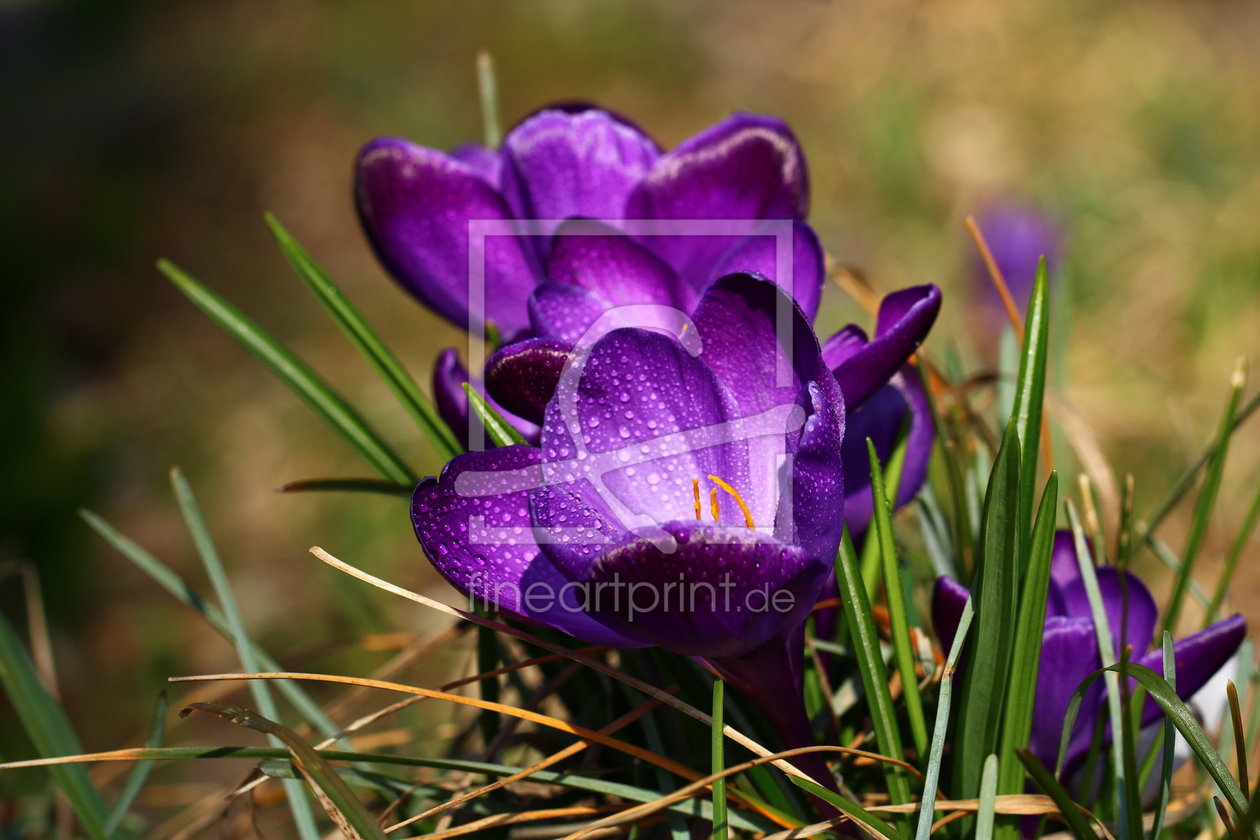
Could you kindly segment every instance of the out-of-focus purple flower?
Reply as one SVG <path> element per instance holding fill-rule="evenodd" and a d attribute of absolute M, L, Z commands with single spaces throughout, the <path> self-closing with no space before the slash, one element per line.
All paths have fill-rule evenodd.
<path fill-rule="evenodd" d="M 1058 755 L 1064 715 L 1073 693 L 1087 676 L 1101 667 L 1096 632 L 1071 532 L 1062 530 L 1055 537 L 1045 630 L 1040 660 L 1030 748 L 1048 766 L 1053 767 Z M 1133 573 L 1113 567 L 1099 567 L 1096 574 L 1118 658 L 1125 645 L 1131 647 L 1135 662 L 1162 671 L 1162 652 L 1151 649 L 1158 617 L 1158 609 L 1147 587 Z M 1241 615 L 1234 615 L 1175 642 L 1176 690 L 1183 701 L 1198 691 L 1235 653 L 1245 637 L 1245 622 Z M 1065 756 L 1065 772 L 1070 773 L 1079 767 L 1088 751 L 1097 719 L 1103 711 L 1106 698 L 1104 682 L 1099 681 L 1085 693 Z M 968 593 L 965 588 L 944 576 L 937 581 L 933 599 L 933 621 L 944 648 L 951 646 Z M 1144 726 L 1160 717 L 1159 707 L 1149 697 L 1141 721 Z"/>
<path fill-rule="evenodd" d="M 625 647 L 659 646 L 700 659 L 749 695 L 793 746 L 812 741 L 801 693 L 802 627 L 833 564 L 842 529 L 844 403 L 804 314 L 773 284 L 747 274 L 727 275 L 707 289 L 691 316 L 672 329 L 616 328 L 583 347 L 567 347 L 554 383 L 536 392 L 522 379 L 520 403 L 541 398 L 541 444 L 503 447 L 459 456 L 415 490 L 412 522 L 428 559 L 456 588 L 480 603 L 593 643 Z M 523 351 L 558 360 L 544 342 Z M 825 765 L 803 760 L 825 782 Z M 788 312 L 786 330 L 776 317 Z"/>
<path fill-rule="evenodd" d="M 989 204 L 977 217 L 977 222 L 1020 312 L 1025 312 L 1030 297 L 1040 257 L 1045 257 L 1049 276 L 1053 277 L 1058 264 L 1062 243 L 1062 233 L 1052 220 L 1039 208 L 1031 204 L 1008 199 Z M 973 259 L 973 273 L 982 298 L 991 307 L 1000 311 L 1001 303 L 986 266 L 978 254 Z"/>
<path fill-rule="evenodd" d="M 823 261 L 817 238 L 804 221 L 808 205 L 808 181 L 803 153 L 788 126 L 776 117 L 737 113 L 666 152 L 632 122 L 597 107 L 579 105 L 541 109 L 510 130 L 498 151 L 467 144 L 448 154 L 391 137 L 373 140 L 360 151 L 356 174 L 356 201 L 361 222 L 381 262 L 404 288 L 457 326 L 476 329 L 485 317 L 506 337 L 547 334 L 551 315 L 571 326 L 574 312 L 612 302 L 671 302 L 688 311 L 712 282 L 733 271 L 758 271 L 785 286 L 812 321 L 822 287 Z M 470 245 L 469 221 L 501 224 L 484 242 L 484 306 L 469 305 Z M 758 229 L 762 220 L 791 224 L 793 266 L 789 277 L 776 277 L 774 231 Z M 595 220 L 627 235 L 599 245 L 585 242 L 563 223 L 571 219 Z M 588 277 L 589 261 L 623 260 L 630 271 L 594 279 Z M 707 223 L 703 232 L 685 226 L 694 219 Z"/>

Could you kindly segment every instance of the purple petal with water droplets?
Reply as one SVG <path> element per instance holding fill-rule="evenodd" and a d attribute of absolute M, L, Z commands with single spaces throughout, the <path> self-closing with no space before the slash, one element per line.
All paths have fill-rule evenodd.
<path fill-rule="evenodd" d="M 575 110 L 545 109 L 526 118 L 506 135 L 501 152 L 505 161 L 503 176 L 504 192 L 520 219 L 560 220 L 575 217 L 599 219 L 621 219 L 630 192 L 644 179 L 659 155 L 659 147 L 636 127 L 597 107 Z M 537 232 L 546 235 L 553 231 L 544 229 Z"/>
<path fill-rule="evenodd" d="M 360 220 L 382 264 L 402 286 L 436 312 L 462 328 L 479 328 L 482 313 L 469 312 L 469 219 L 510 221 L 511 215 L 500 194 L 474 168 L 446 154 L 395 138 L 381 138 L 366 145 L 359 154 L 356 176 L 356 200 Z M 492 236 L 485 239 L 485 315 L 507 334 L 526 325 L 526 311 L 522 304 L 536 283 L 538 271 L 518 236 Z"/>
<path fill-rule="evenodd" d="M 502 347 L 488 361 L 486 367 L 486 388 L 496 401 L 510 412 L 539 425 L 543 422 L 546 404 L 553 396 L 562 371 L 572 355 L 572 347 L 565 342 L 543 338 L 531 338 Z"/>
<path fill-rule="evenodd" d="M 565 587 L 570 581 L 542 554 L 533 539 L 528 510 L 528 489 L 541 481 L 539 450 L 520 445 L 460 455 L 448 463 L 439 479 L 427 479 L 418 486 L 412 499 L 411 516 L 417 536 L 432 565 L 458 590 L 476 601 L 475 606 L 486 605 L 565 632 L 589 643 L 626 647 L 644 644 L 634 633 L 613 631 L 577 608 L 574 589 Z"/>
<path fill-rule="evenodd" d="M 803 222 L 793 222 L 790 244 L 781 249 L 777 236 L 762 234 L 754 234 L 739 242 L 719 260 L 716 268 L 708 279 L 709 283 L 731 273 L 759 274 L 770 279 L 790 294 L 802 311 L 807 321 L 812 323 L 816 315 L 824 284 L 824 256 L 821 244 L 811 227 Z M 781 261 L 785 271 L 780 271 Z M 787 267 L 789 256 L 791 268 Z"/>

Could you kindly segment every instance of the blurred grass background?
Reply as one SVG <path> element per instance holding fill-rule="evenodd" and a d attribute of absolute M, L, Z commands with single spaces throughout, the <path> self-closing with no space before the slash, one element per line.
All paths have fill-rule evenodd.
<path fill-rule="evenodd" d="M 1069 304 L 1063 395 L 1099 436 L 1118 474 L 1136 473 L 1139 514 L 1153 505 L 1212 437 L 1235 358 L 1254 353 L 1260 320 L 1260 5 L 1238 1 L 918 0 L 671 3 L 641 0 L 352 4 L 310 2 L 9 2 L 0 9 L 0 102 L 7 117 L 0 185 L 0 264 L 4 289 L 0 407 L 0 560 L 28 560 L 40 568 L 65 698 L 90 750 L 118 746 L 140 729 L 167 674 L 235 669 L 231 649 L 86 530 L 75 510 L 91 507 L 200 584 L 202 576 L 167 486 L 167 467 L 180 463 L 197 489 L 256 637 L 282 657 L 375 630 L 411 630 L 430 617 L 338 577 L 305 554 L 314 543 L 394 580 L 450 597 L 418 553 L 402 501 L 362 496 L 277 495 L 276 487 L 295 478 L 366 473 L 354 454 L 256 362 L 192 308 L 152 267 L 165 255 L 239 304 L 333 381 L 426 473 L 439 467 L 431 450 L 282 261 L 260 217 L 271 209 L 337 279 L 423 382 L 435 352 L 461 337 L 400 293 L 377 268 L 359 231 L 350 198 L 351 162 L 360 143 L 384 133 L 443 148 L 480 136 L 474 54 L 487 48 L 497 60 L 503 116 L 508 125 L 545 102 L 584 97 L 629 114 L 668 147 L 738 108 L 781 114 L 798 130 L 812 168 L 813 220 L 832 256 L 861 270 L 878 290 L 935 281 L 947 294 L 933 348 L 959 347 L 972 368 L 991 368 L 971 305 L 977 293 L 963 218 L 994 198 L 1013 196 L 1045 208 L 1068 234 L 1060 278 Z M 1238 434 L 1210 549 L 1229 544 L 1259 479 L 1260 434 L 1252 423 Z M 1260 574 L 1245 561 L 1233 601 L 1257 621 Z M 820 319 L 820 332 L 865 315 L 833 288 Z M 17 585 L 0 586 L 6 613 L 23 617 Z M 1163 532 L 1179 548 L 1187 516 L 1179 516 Z M 3 726 L 0 751 L 22 751 Z"/>

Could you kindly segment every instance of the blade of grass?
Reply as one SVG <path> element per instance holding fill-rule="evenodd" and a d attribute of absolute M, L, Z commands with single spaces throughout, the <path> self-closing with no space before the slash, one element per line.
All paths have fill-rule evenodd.
<path fill-rule="evenodd" d="M 886 669 L 868 598 L 851 539 L 846 527 L 836 562 L 836 573 L 848 633 L 869 707 L 877 743 L 882 753 L 902 761 L 904 755 L 896 714 L 889 689 Z M 909 801 L 910 791 L 904 775 L 891 766 L 884 766 L 884 772 L 889 795 L 894 805 Z"/>
<path fill-rule="evenodd" d="M 1026 317 L 1013 417 L 1021 447 L 1021 467 L 1018 522 L 1023 536 L 1031 529 L 1037 476 L 1038 448 L 1041 442 L 1041 432 L 1048 352 L 1049 320 L 1048 295 L 1048 276 L 1045 258 L 1040 257 Z"/>
<path fill-rule="evenodd" d="M 1166 716 L 1162 728 L 1162 765 L 1157 798 L 1153 808 L 1153 819 L 1150 840 L 1158 840 L 1163 827 L 1171 794 L 1171 780 L 1174 768 L 1175 734 L 1171 719 Z M 1164 631 L 1162 641 L 1162 667 L 1164 679 L 1175 692 L 1176 676 L 1176 668 L 1173 637 Z"/>
<path fill-rule="evenodd" d="M 1227 684 L 1227 694 L 1229 703 L 1234 742 L 1236 750 L 1237 776 L 1240 788 L 1245 791 L 1250 790 L 1248 774 L 1248 754 L 1240 705 L 1236 685 L 1230 680 Z"/>
<path fill-rule="evenodd" d="M 715 679 L 713 687 L 711 739 L 711 773 L 715 775 L 722 773 L 726 769 L 725 752 L 725 739 L 722 733 L 724 705 L 724 680 Z M 713 816 L 713 840 L 727 840 L 729 829 L 727 814 L 726 785 L 726 777 L 720 777 L 714 780 L 712 788 Z"/>
<path fill-rule="evenodd" d="M 487 51 L 483 50 L 477 53 L 476 62 L 479 98 L 483 127 L 484 141 L 487 148 L 492 149 L 497 147 L 502 137 L 499 116 L 499 105 L 495 69 L 492 55 Z"/>
<path fill-rule="evenodd" d="M 1204 627 L 1217 620 L 1226 593 L 1236 571 L 1240 559 L 1260 519 L 1260 484 L 1258 484 L 1256 493 L 1239 532 L 1232 546 L 1212 597 L 1205 612 Z"/>
<path fill-rule="evenodd" d="M 1221 424 L 1215 448 L 1208 465 L 1203 485 L 1196 503 L 1190 531 L 1164 619 L 1164 629 L 1175 633 L 1194 565 L 1207 532 L 1208 526 L 1218 495 L 1232 435 L 1232 430 L 1246 380 L 1246 369 L 1245 360 L 1239 360 L 1231 380 L 1231 390 Z"/>
<path fill-rule="evenodd" d="M 279 488 L 280 492 L 286 493 L 299 492 L 360 492 L 408 498 L 414 493 L 414 486 L 368 478 L 316 478 L 299 480 L 286 483 Z"/>
<path fill-rule="evenodd" d="M 103 519 L 90 511 L 80 510 L 80 516 L 94 531 L 179 601 L 196 610 L 213 629 L 226 639 L 232 641 L 232 633 L 222 612 L 215 604 L 207 602 L 192 586 L 146 550 L 119 532 Z M 299 684 L 282 682 L 278 685 L 280 690 L 309 724 L 326 737 L 335 736 L 340 730 Z M 276 661 L 255 644 L 255 654 L 260 667 L 270 671 L 282 670 Z"/>
<path fill-rule="evenodd" d="M 243 671 L 254 672 L 258 670 L 259 664 L 254 645 L 246 629 L 226 572 L 191 487 L 177 466 L 171 470 L 170 480 L 187 528 L 220 604 L 230 637 Z M 320 836 L 315 819 L 299 782 L 284 780 L 283 785 L 300 836 L 317 840 Z M 251 682 L 249 687 L 255 703 L 265 719 L 274 720 L 279 716 L 272 694 L 265 683 Z M 285 739 L 273 733 L 273 738 L 278 744 Z"/>
<path fill-rule="evenodd" d="M 350 840 L 387 840 L 385 833 L 359 800 L 342 777 L 332 769 L 323 756 L 290 730 L 265 717 L 235 705 L 223 703 L 195 703 L 179 712 L 183 718 L 194 710 L 207 713 L 232 723 L 267 735 L 269 739 L 281 743 L 288 749 L 295 767 L 306 780 L 330 818 Z M 302 786 L 295 780 L 281 780 L 287 791 L 293 785 Z"/>
<path fill-rule="evenodd" d="M 867 437 L 867 446 L 872 486 L 873 517 L 886 599 L 888 607 L 894 657 L 901 677 L 903 693 L 913 739 L 918 755 L 924 755 L 928 749 L 928 734 L 918 684 L 919 678 L 916 669 L 917 655 L 911 639 L 900 569 L 892 532 L 891 508 L 885 486 L 884 477 L 873 440 Z"/>
<path fill-rule="evenodd" d="M 459 441 L 398 359 L 329 276 L 271 213 L 266 213 L 265 220 L 278 245 L 295 272 L 318 299 L 343 332 L 372 366 L 444 459 L 448 460 L 464 450 Z"/>
<path fill-rule="evenodd" d="M 59 704 L 53 699 L 39 679 L 34 665 L 8 620 L 0 612 L 0 681 L 27 735 L 38 752 L 45 756 L 73 754 L 81 751 L 78 738 Z M 82 766 L 53 765 L 50 769 L 54 780 L 71 805 L 84 832 L 95 840 L 102 840 L 110 836 L 106 829 L 107 813 L 105 800 Z"/>
<path fill-rule="evenodd" d="M 1008 425 L 991 474 L 984 501 L 980 540 L 979 564 L 973 586 L 977 629 L 964 675 L 960 715 L 955 743 L 955 794 L 966 796 L 977 790 L 982 766 L 986 756 L 997 751 L 1000 724 L 1004 711 L 1005 690 L 1008 685 L 1017 614 L 1018 592 L 1016 567 L 1019 561 L 1022 529 L 1018 519 L 1020 484 L 1020 444 L 1014 420 Z"/>
<path fill-rule="evenodd" d="M 985 760 L 982 771 L 979 794 L 979 804 L 976 820 L 975 840 L 992 840 L 994 830 L 996 801 L 998 781 L 998 758 L 996 754 L 990 754 Z"/>
<path fill-rule="evenodd" d="M 1032 535 L 1028 570 L 1025 575 L 1020 599 L 1006 700 L 1006 712 L 1003 719 L 999 752 L 1000 759 L 997 792 L 1002 795 L 1023 793 L 1024 770 L 1015 753 L 1017 749 L 1027 747 L 1031 732 L 1050 580 L 1058 493 L 1057 473 L 1052 471 L 1042 494 Z M 1018 822 L 1004 820 L 998 831 L 1000 837 L 1010 840 L 1017 840 L 1020 832 Z"/>
<path fill-rule="evenodd" d="M 929 758 L 926 768 L 918 823 L 916 827 L 915 840 L 927 840 L 932 830 L 935 804 L 943 758 L 944 746 L 949 721 L 955 671 L 971 625 L 974 613 L 970 596 L 965 603 L 941 677 L 938 690 L 937 707 Z"/>
<path fill-rule="evenodd" d="M 1124 753 L 1124 704 L 1119 679 L 1115 672 L 1105 670 L 1116 664 L 1116 648 L 1106 608 L 1102 598 L 1091 549 L 1077 516 L 1075 507 L 1069 498 L 1066 503 L 1069 523 L 1073 533 L 1079 570 L 1092 615 L 1100 660 L 1105 672 L 1106 696 L 1112 735 L 1111 741 L 1112 769 L 1111 778 L 1115 778 L 1115 796 L 1120 840 L 1136 840 L 1140 835 L 1140 812 L 1134 809 L 1135 786 L 1130 784 L 1135 778 L 1129 775 Z"/>
<path fill-rule="evenodd" d="M 497 446 L 506 446 L 525 443 L 524 439 L 517 430 L 513 427 L 468 383 L 464 383 L 463 388 L 469 399 L 470 407 L 484 425 L 488 435 Z"/>
<path fill-rule="evenodd" d="M 345 400 L 308 366 L 234 306 L 167 260 L 160 260 L 157 266 L 193 303 L 265 364 L 285 383 L 331 424 L 336 431 L 362 454 L 367 461 L 385 478 L 396 483 L 415 485 L 417 476 L 366 423 Z"/>
<path fill-rule="evenodd" d="M 107 818 L 105 826 L 106 833 L 112 835 L 127 815 L 153 767 L 153 761 L 138 762 L 129 775 Z M 160 747 L 165 735 L 165 718 L 168 707 L 167 693 L 163 690 L 159 695 L 148 734 L 147 745 L 150 749 Z"/>

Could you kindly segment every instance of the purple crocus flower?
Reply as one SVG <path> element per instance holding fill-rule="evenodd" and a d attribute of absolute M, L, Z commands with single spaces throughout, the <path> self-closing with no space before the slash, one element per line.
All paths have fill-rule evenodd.
<path fill-rule="evenodd" d="M 788 126 L 774 117 L 737 113 L 666 153 L 638 127 L 618 115 L 587 105 L 542 108 L 519 123 L 495 151 L 471 143 L 446 154 L 396 138 L 380 138 L 366 145 L 358 157 L 355 197 L 361 222 L 381 262 L 404 289 L 454 324 L 475 331 L 488 321 L 509 341 L 532 337 L 561 337 L 572 343 L 609 308 L 637 304 L 668 305 L 690 313 L 712 281 L 734 271 L 757 272 L 784 285 L 812 322 L 822 290 L 824 263 L 821 245 L 804 220 L 808 204 L 808 180 L 803 153 Z M 446 362 L 435 374 L 435 388 L 451 395 L 437 407 L 448 424 L 466 437 L 468 408 L 457 373 L 463 367 Z M 470 262 L 482 267 L 480 302 L 470 300 Z M 479 252 L 469 233 L 473 221 L 487 231 Z M 513 423 L 528 437 L 529 428 Z"/>
<path fill-rule="evenodd" d="M 1055 536 L 1047 612 L 1029 748 L 1046 765 L 1052 768 L 1057 760 L 1064 716 L 1073 693 L 1087 676 L 1101 667 L 1095 627 L 1079 567 L 1071 531 L 1061 531 Z M 1151 649 L 1159 613 L 1152 595 L 1139 578 L 1127 571 L 1109 566 L 1095 570 L 1118 658 L 1124 646 L 1132 648 L 1133 661 L 1161 672 L 1162 652 Z M 1243 616 L 1235 614 L 1175 643 L 1176 691 L 1183 700 L 1194 694 L 1233 656 L 1244 639 L 1246 630 Z M 1079 768 L 1089 749 L 1096 721 L 1103 711 L 1106 697 L 1104 685 L 1100 680 L 1084 696 L 1066 753 L 1064 768 L 1068 774 Z M 969 592 L 951 579 L 942 577 L 937 582 L 933 598 L 933 621 L 944 648 L 949 649 Z M 1143 712 L 1142 726 L 1155 722 L 1162 712 L 1149 697 Z"/>
<path fill-rule="evenodd" d="M 443 576 L 468 597 L 516 617 L 562 631 L 586 642 L 621 647 L 659 646 L 696 658 L 748 694 L 792 746 L 813 742 L 801 695 L 803 625 L 832 566 L 842 529 L 844 404 L 837 381 L 826 365 L 804 314 L 773 284 L 749 274 L 733 274 L 707 288 L 691 317 L 666 328 L 621 327 L 553 358 L 563 371 L 542 408 L 540 445 L 516 445 L 460 455 L 414 491 L 412 520 L 424 552 Z M 828 782 L 824 763 L 815 757 L 801 766 Z M 546 358 L 546 344 L 532 351 Z"/>
<path fill-rule="evenodd" d="M 1039 260 L 1044 256 L 1051 277 L 1057 267 L 1062 243 L 1062 232 L 1042 210 L 1031 204 L 1010 199 L 990 203 L 979 215 L 977 222 L 1020 313 L 1025 311 L 1032 292 Z M 1001 311 L 1001 304 L 986 266 L 978 254 L 974 258 L 973 272 L 982 299 L 989 308 Z"/>

